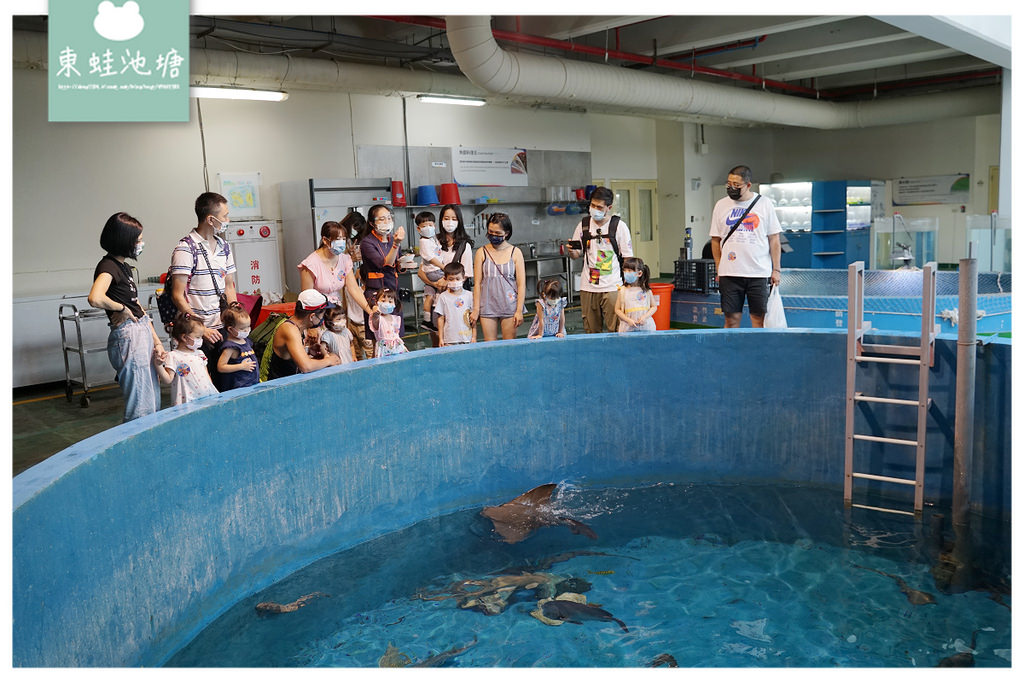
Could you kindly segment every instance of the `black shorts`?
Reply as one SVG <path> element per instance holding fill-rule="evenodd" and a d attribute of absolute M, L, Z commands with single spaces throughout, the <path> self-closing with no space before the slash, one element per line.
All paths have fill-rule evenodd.
<path fill-rule="evenodd" d="M 721 297 L 721 309 L 724 314 L 742 313 L 745 298 L 751 314 L 763 317 L 766 312 L 769 289 L 769 278 L 761 277 L 747 277 L 719 276 L 719 289 Z"/>

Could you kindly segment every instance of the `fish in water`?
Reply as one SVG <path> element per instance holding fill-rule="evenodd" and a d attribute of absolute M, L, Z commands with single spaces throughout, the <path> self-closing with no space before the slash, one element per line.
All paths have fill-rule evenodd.
<path fill-rule="evenodd" d="M 560 516 L 551 509 L 551 496 L 557 488 L 557 484 L 550 483 L 536 487 L 525 493 L 502 505 L 485 507 L 481 514 L 491 520 L 497 533 L 501 536 L 503 541 L 511 544 L 524 540 L 540 527 L 551 526 L 566 526 L 575 534 L 582 534 L 592 539 L 596 539 L 597 535 L 589 526 L 572 518 Z"/>
<path fill-rule="evenodd" d="M 555 587 L 565 582 L 563 578 L 552 574 L 540 573 L 527 573 L 518 575 L 505 575 L 482 579 L 472 579 L 455 582 L 441 592 L 417 595 L 421 600 L 438 601 L 452 598 L 457 599 L 460 608 L 480 611 L 489 615 L 499 614 L 507 608 L 509 598 L 518 590 L 533 590 L 538 598 L 556 595 Z"/>
<path fill-rule="evenodd" d="M 555 599 L 544 603 L 541 609 L 544 616 L 552 620 L 580 624 L 585 620 L 596 621 L 608 621 L 617 623 L 625 633 L 629 631 L 624 623 L 605 610 L 583 603 L 566 600 Z"/>
<path fill-rule="evenodd" d="M 677 668 L 678 664 L 675 658 L 670 654 L 664 653 L 666 654 L 661 654 L 654 658 L 648 665 L 648 667 L 658 667 L 666 664 L 669 668 Z"/>
<path fill-rule="evenodd" d="M 293 612 L 304 606 L 311 600 L 318 597 L 330 597 L 329 595 L 319 592 L 315 592 L 310 594 L 302 596 L 291 603 L 283 604 L 272 602 L 262 602 L 256 605 L 255 609 L 259 612 L 279 614 Z"/>
<path fill-rule="evenodd" d="M 388 644 L 385 654 L 378 659 L 378 666 L 384 668 L 423 667 L 439 667 L 454 657 L 464 652 L 477 643 L 476 636 L 472 641 L 464 646 L 450 649 L 419 662 L 413 662 L 407 655 L 396 648 L 392 643 Z"/>
<path fill-rule="evenodd" d="M 852 566 L 874 572 L 894 580 L 897 584 L 901 592 L 905 594 L 909 602 L 914 605 L 936 604 L 936 600 L 932 594 L 911 588 L 903 579 L 895 575 L 880 570 L 853 564 Z"/>
<path fill-rule="evenodd" d="M 970 651 L 960 652 L 942 659 L 936 666 L 943 668 L 951 667 L 964 668 L 974 667 L 975 663 L 974 658 L 974 654 L 977 644 L 977 629 L 972 634 L 972 638 L 970 646 Z"/>

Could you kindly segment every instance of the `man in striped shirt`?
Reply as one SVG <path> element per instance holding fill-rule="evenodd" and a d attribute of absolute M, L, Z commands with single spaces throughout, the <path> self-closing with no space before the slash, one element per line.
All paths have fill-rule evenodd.
<path fill-rule="evenodd" d="M 227 243 L 220 237 L 226 233 L 229 217 L 229 208 L 226 198 L 217 193 L 205 192 L 196 199 L 195 210 L 198 222 L 196 227 L 175 246 L 169 271 L 172 297 L 179 311 L 199 320 L 205 325 L 202 350 L 208 358 L 211 377 L 219 387 L 216 364 L 219 357 L 223 326 L 220 314 L 220 295 L 224 296 L 229 304 L 236 301 L 236 289 L 234 280 L 235 266 L 233 256 Z"/>

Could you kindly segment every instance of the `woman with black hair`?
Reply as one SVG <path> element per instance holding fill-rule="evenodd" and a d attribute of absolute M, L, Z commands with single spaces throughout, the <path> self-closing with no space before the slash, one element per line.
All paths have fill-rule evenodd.
<path fill-rule="evenodd" d="M 493 213 L 487 219 L 487 233 L 488 243 L 476 252 L 473 270 L 479 274 L 479 280 L 473 290 L 473 309 L 470 316 L 470 325 L 479 320 L 485 341 L 495 341 L 500 333 L 503 340 L 515 339 L 518 326 L 524 321 L 525 277 L 524 257 L 521 250 L 509 242 L 513 232 L 511 220 L 506 213 Z"/>
<path fill-rule="evenodd" d="M 88 296 L 90 306 L 106 311 L 111 330 L 108 339 L 107 352 L 125 399 L 124 422 L 158 411 L 160 407 L 160 386 L 153 358 L 163 359 L 165 351 L 149 317 L 139 303 L 137 288 L 132 276 L 131 267 L 124 262 L 129 258 L 137 260 L 144 246 L 141 236 L 143 228 L 139 221 L 126 213 L 120 212 L 111 216 L 106 222 L 100 236 L 100 245 L 106 252 L 94 270 L 94 281 Z"/>
<path fill-rule="evenodd" d="M 443 265 L 457 261 L 463 264 L 467 281 L 473 277 L 473 250 L 474 244 L 466 232 L 460 207 L 453 204 L 443 205 L 439 213 L 440 228 L 436 235 L 441 247 L 438 257 Z M 430 335 L 432 346 L 439 347 L 439 338 L 436 331 L 431 331 Z M 430 284 L 421 265 L 418 275 L 424 283 Z M 436 329 L 438 322 L 436 311 L 432 315 L 432 321 Z"/>

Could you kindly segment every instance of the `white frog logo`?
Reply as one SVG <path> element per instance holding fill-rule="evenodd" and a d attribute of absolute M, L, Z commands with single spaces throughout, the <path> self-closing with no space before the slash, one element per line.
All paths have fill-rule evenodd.
<path fill-rule="evenodd" d="M 110 0 L 105 0 L 98 5 L 98 13 L 93 22 L 93 26 L 97 33 L 104 38 L 114 41 L 126 41 L 138 36 L 144 28 L 144 20 L 140 13 L 138 2 L 130 0 L 121 7 L 116 7 Z"/>

